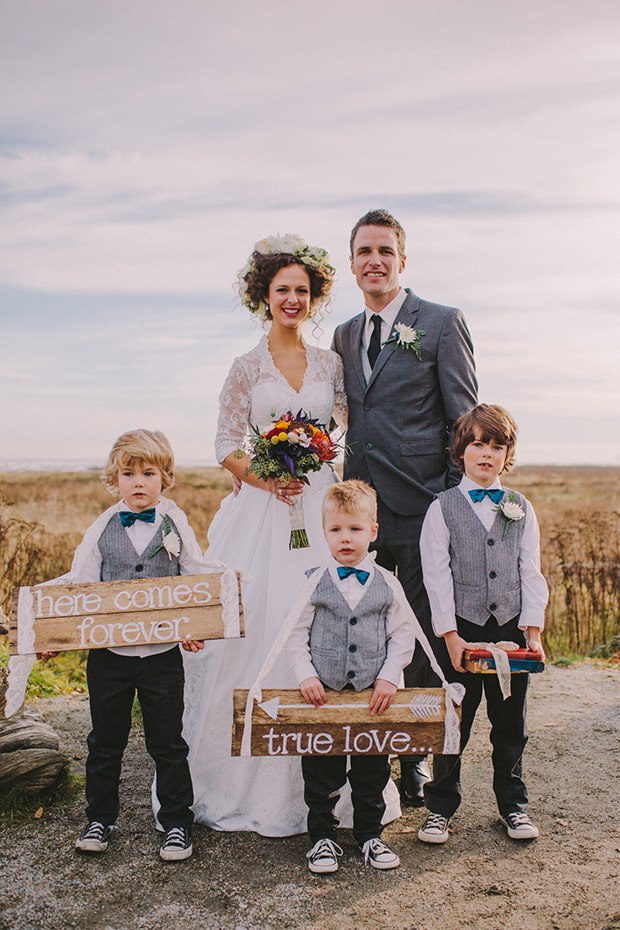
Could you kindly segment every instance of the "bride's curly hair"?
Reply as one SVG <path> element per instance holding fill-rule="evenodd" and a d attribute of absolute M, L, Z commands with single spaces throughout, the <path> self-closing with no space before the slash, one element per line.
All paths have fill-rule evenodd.
<path fill-rule="evenodd" d="M 299 237 L 288 234 L 284 237 L 270 237 L 257 243 L 245 266 L 238 275 L 238 289 L 242 303 L 254 314 L 265 320 L 271 320 L 272 316 L 268 304 L 269 287 L 276 274 L 283 268 L 293 265 L 300 265 L 307 273 L 309 278 L 311 311 L 309 316 L 313 318 L 320 307 L 326 309 L 329 303 L 331 290 L 335 277 L 335 270 L 329 262 L 327 252 L 317 247 L 310 247 Z"/>

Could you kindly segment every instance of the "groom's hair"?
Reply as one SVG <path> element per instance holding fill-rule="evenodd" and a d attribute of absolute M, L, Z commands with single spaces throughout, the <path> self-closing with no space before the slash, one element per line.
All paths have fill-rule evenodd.
<path fill-rule="evenodd" d="M 375 490 L 366 483 L 357 479 L 352 479 L 332 484 L 324 496 L 322 508 L 323 519 L 326 513 L 330 509 L 347 513 L 354 515 L 361 514 L 368 517 L 371 523 L 377 523 L 377 498 Z"/>
<path fill-rule="evenodd" d="M 406 237 L 404 229 L 400 224 L 387 210 L 381 209 L 376 209 L 368 212 L 358 220 L 352 230 L 350 238 L 350 251 L 351 257 L 353 257 L 354 239 L 360 227 L 367 226 L 378 226 L 390 228 L 395 232 L 397 238 L 399 255 L 402 258 L 405 254 L 405 243 Z"/>
<path fill-rule="evenodd" d="M 512 468 L 518 432 L 518 428 L 512 416 L 502 407 L 497 405 L 479 404 L 470 410 L 456 421 L 454 428 L 454 436 L 452 450 L 452 457 L 462 472 L 464 472 L 464 454 L 467 446 L 478 439 L 486 443 L 494 442 L 507 447 L 505 463 L 502 472 L 507 472 Z M 478 437 L 475 436 L 478 429 Z"/>
<path fill-rule="evenodd" d="M 162 479 L 162 490 L 174 486 L 175 459 L 173 451 L 169 441 L 162 432 L 143 429 L 137 429 L 123 433 L 115 442 L 107 459 L 102 477 L 103 482 L 113 494 L 118 492 L 118 473 L 120 469 L 127 467 L 151 465 L 159 469 Z"/>

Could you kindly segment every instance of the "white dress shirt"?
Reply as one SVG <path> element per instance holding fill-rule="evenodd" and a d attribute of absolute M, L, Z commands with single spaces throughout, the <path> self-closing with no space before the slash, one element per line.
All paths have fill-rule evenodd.
<path fill-rule="evenodd" d="M 331 556 L 328 561 L 329 574 L 352 611 L 361 600 L 376 571 L 380 572 L 392 591 L 394 599 L 387 612 L 386 621 L 387 655 L 384 663 L 377 677 L 386 680 L 399 687 L 403 669 L 410 663 L 415 643 L 415 637 L 411 619 L 414 615 L 406 599 L 401 585 L 393 574 L 375 563 L 373 554 L 368 554 L 355 568 L 369 572 L 369 579 L 362 585 L 354 573 L 341 580 L 338 575 L 340 564 Z M 288 657 L 296 679 L 299 683 L 311 677 L 319 677 L 312 663 L 309 645 L 310 631 L 314 619 L 315 607 L 309 602 L 302 611 L 289 638 L 287 645 Z"/>
<path fill-rule="evenodd" d="M 429 507 L 421 531 L 420 547 L 424 581 L 432 612 L 432 623 L 435 634 L 441 636 L 448 632 L 457 630 L 452 573 L 450 569 L 450 556 L 449 552 L 450 534 L 445 522 L 440 502 L 435 499 Z M 518 625 L 521 630 L 530 627 L 544 628 L 544 609 L 548 600 L 548 590 L 546 582 L 540 571 L 540 535 L 538 523 L 531 504 L 526 499 L 524 524 L 519 553 L 519 572 L 521 583 L 521 612 Z M 468 491 L 480 488 L 478 484 L 464 475 L 458 487 L 488 532 L 491 528 L 497 515 L 494 509 L 497 505 L 486 495 L 480 502 L 474 502 L 469 495 Z M 501 482 L 497 478 L 488 488 L 501 488 Z"/>
<path fill-rule="evenodd" d="M 163 526 L 163 517 L 159 503 L 155 509 L 155 522 L 150 524 L 136 519 L 132 526 L 123 527 L 138 556 L 141 555 L 155 536 L 161 537 Z M 98 546 L 95 546 L 85 560 L 75 581 L 79 583 L 101 582 L 102 555 Z M 144 657 L 164 652 L 177 647 L 178 643 L 166 644 L 142 645 L 110 648 L 110 651 L 120 655 Z M 179 559 L 180 575 L 202 574 L 206 570 L 204 565 L 194 560 L 182 544 Z M 123 510 L 133 510 L 122 501 Z M 116 518 L 115 514 L 112 519 Z"/>
<path fill-rule="evenodd" d="M 367 353 L 370 339 L 374 330 L 374 319 L 378 316 L 381 320 L 381 325 L 380 340 L 381 344 L 387 340 L 395 322 L 397 316 L 407 296 L 407 292 L 402 288 L 400 288 L 395 298 L 378 314 L 366 307 L 365 310 L 366 318 L 363 333 L 363 341 L 362 364 L 364 374 L 367 382 L 370 378 L 372 371 Z"/>

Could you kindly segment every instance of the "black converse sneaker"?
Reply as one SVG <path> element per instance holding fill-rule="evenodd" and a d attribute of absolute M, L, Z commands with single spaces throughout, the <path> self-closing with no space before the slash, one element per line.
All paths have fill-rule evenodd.
<path fill-rule="evenodd" d="M 446 842 L 449 837 L 448 827 L 449 819 L 440 814 L 430 812 L 418 833 L 418 838 L 424 842 L 434 844 L 441 844 Z"/>
<path fill-rule="evenodd" d="M 84 829 L 76 841 L 75 846 L 76 850 L 89 853 L 99 853 L 107 851 L 110 837 L 115 828 L 112 826 L 105 826 L 101 823 L 96 821 L 91 821 Z"/>
<path fill-rule="evenodd" d="M 182 860 L 191 857 L 193 851 L 190 827 L 171 827 L 166 833 L 160 848 L 159 854 L 162 859 L 167 861 Z"/>
<path fill-rule="evenodd" d="M 337 871 L 339 866 L 338 859 L 343 853 L 342 849 L 331 839 L 325 838 L 317 841 L 310 851 L 306 854 L 308 861 L 308 867 L 311 872 L 316 873 L 329 873 Z"/>
<path fill-rule="evenodd" d="M 500 816 L 500 821 L 506 826 L 509 838 L 520 840 L 531 839 L 539 837 L 539 830 L 525 813 L 519 812 L 511 812 Z"/>
<path fill-rule="evenodd" d="M 371 838 L 364 843 L 362 847 L 365 865 L 369 864 L 376 869 L 390 869 L 398 867 L 400 863 L 399 857 L 379 838 Z"/>

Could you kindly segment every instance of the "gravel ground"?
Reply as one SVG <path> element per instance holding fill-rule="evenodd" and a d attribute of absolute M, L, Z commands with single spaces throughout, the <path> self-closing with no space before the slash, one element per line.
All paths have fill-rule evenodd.
<path fill-rule="evenodd" d="M 617 819 L 620 751 L 620 670 L 586 664 L 568 669 L 551 668 L 542 676 L 532 676 L 530 704 L 530 741 L 526 756 L 526 776 L 531 797 L 530 814 L 542 829 L 539 840 L 528 843 L 511 841 L 498 823 L 491 788 L 488 724 L 480 716 L 464 764 L 464 803 L 452 822 L 452 834 L 446 846 L 430 847 L 418 842 L 416 832 L 424 818 L 423 810 L 408 811 L 383 834 L 401 857 L 402 868 L 384 873 L 365 868 L 349 831 L 342 831 L 343 856 L 338 874 L 327 876 L 310 875 L 306 866 L 307 839 L 303 836 L 274 840 L 251 834 L 219 833 L 195 827 L 193 859 L 179 863 L 163 863 L 158 856 L 159 835 L 153 830 L 149 794 L 152 768 L 139 731 L 134 729 L 126 755 L 122 784 L 122 808 L 117 831 L 106 856 L 86 857 L 74 853 L 73 843 L 84 822 L 82 798 L 66 807 L 46 810 L 40 819 L 0 830 L 0 930 L 63 930 L 68 927 L 95 930 L 272 930 L 354 930 L 380 927 L 407 930 L 620 930 L 620 830 Z M 88 703 L 84 696 L 40 700 L 36 706 L 57 732 L 76 772 L 82 772 L 88 728 Z"/>

